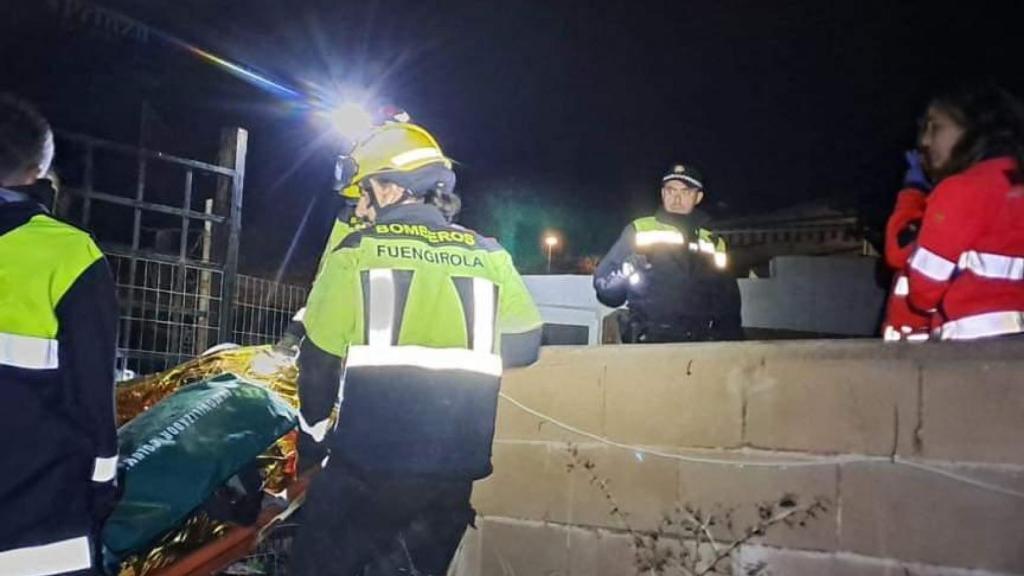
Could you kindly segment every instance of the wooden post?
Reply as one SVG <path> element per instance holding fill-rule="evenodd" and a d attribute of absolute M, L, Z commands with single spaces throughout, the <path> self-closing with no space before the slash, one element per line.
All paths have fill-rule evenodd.
<path fill-rule="evenodd" d="M 222 130 L 220 158 L 220 165 L 234 169 L 234 175 L 228 182 L 222 178 L 218 186 L 215 202 L 215 210 L 227 218 L 228 228 L 226 232 L 221 229 L 221 237 L 227 242 L 223 244 L 224 256 L 224 275 L 222 281 L 222 293 L 219 334 L 220 343 L 233 341 L 234 327 L 235 291 L 237 283 L 238 264 L 245 168 L 248 132 L 240 128 L 231 128 Z"/>

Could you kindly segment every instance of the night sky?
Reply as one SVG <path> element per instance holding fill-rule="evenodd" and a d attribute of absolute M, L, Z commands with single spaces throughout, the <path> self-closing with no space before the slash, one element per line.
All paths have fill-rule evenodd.
<path fill-rule="evenodd" d="M 564 230 L 567 259 L 603 253 L 628 221 L 655 208 L 660 174 L 679 159 L 701 165 L 707 181 L 706 208 L 719 217 L 749 215 L 812 201 L 858 212 L 867 226 L 877 227 L 898 190 L 903 150 L 913 144 L 916 118 L 934 85 L 961 77 L 990 75 L 1018 93 L 1024 92 L 1020 21 L 991 3 L 767 1 L 502 2 L 464 1 L 433 2 L 290 0 L 110 0 L 102 4 L 295 87 L 362 86 L 405 109 L 436 135 L 457 166 L 467 225 L 500 238 L 527 269 L 540 264 L 539 236 L 546 227 Z M 147 145 L 212 161 L 220 125 L 239 124 L 250 131 L 242 253 L 244 271 L 266 275 L 278 271 L 305 214 L 309 211 L 283 275 L 298 280 L 309 276 L 333 218 L 329 185 L 333 150 L 322 142 L 324 127 L 293 106 L 155 38 L 140 43 L 86 24 L 68 11 L 86 0 L 5 0 L 12 7 L 0 27 L 0 87 L 34 99 L 56 126 L 128 142 L 138 141 L 142 101 L 148 109 Z"/>

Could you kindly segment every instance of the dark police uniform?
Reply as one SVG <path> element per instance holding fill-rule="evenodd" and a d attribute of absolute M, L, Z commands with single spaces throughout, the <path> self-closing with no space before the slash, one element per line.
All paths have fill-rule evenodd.
<path fill-rule="evenodd" d="M 708 218 L 698 210 L 686 215 L 676 214 L 660 209 L 654 216 L 639 219 L 626 226 L 619 238 L 600 263 L 594 277 L 594 285 L 599 300 L 607 306 L 618 307 L 628 302 L 628 315 L 623 327 L 623 340 L 630 342 L 661 342 L 741 339 L 742 335 L 740 315 L 740 300 L 737 282 L 727 272 L 726 246 L 724 240 L 702 226 Z"/>

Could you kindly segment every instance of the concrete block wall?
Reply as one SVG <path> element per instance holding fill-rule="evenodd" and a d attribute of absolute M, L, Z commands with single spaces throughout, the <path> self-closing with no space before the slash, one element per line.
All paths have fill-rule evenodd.
<path fill-rule="evenodd" d="M 536 366 L 506 374 L 503 393 L 545 417 L 530 413 L 505 398 L 500 401 L 493 476 L 475 485 L 474 504 L 480 515 L 478 529 L 468 534 L 458 561 L 458 574 L 530 575 L 637 574 L 632 535 L 655 530 L 675 507 L 689 505 L 706 511 L 732 509 L 735 527 L 755 524 L 758 504 L 792 494 L 801 504 L 821 499 L 829 509 L 800 528 L 778 527 L 738 549 L 729 563 L 734 574 L 747 574 L 760 565 L 764 574 L 871 576 L 886 574 L 1024 574 L 1024 341 L 906 346 L 866 340 L 546 348 Z M 732 540 L 722 525 L 711 529 L 720 544 Z M 548 417 L 576 430 L 553 425 Z"/>

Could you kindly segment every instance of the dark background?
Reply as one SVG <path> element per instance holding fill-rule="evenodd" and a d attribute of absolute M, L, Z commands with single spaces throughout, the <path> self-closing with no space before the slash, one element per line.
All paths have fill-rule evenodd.
<path fill-rule="evenodd" d="M 858 213 L 866 227 L 878 229 L 898 190 L 904 149 L 912 146 L 917 118 L 935 85 L 965 77 L 992 76 L 1019 94 L 1023 84 L 1021 22 L 1007 6 L 983 2 L 671 1 L 558 2 L 263 0 L 106 0 L 102 4 L 149 26 L 146 38 L 88 13 L 86 0 L 5 0 L 0 32 L 0 90 L 14 91 L 36 102 L 56 127 L 213 161 L 220 127 L 239 124 L 250 131 L 242 246 L 242 271 L 308 280 L 334 216 L 329 186 L 334 152 L 324 139 L 326 127 L 297 102 L 255 87 L 168 41 L 161 31 L 312 94 L 354 84 L 403 107 L 435 134 L 456 161 L 465 208 L 463 223 L 499 238 L 527 270 L 543 263 L 540 235 L 548 228 L 563 232 L 562 267 L 583 256 L 602 254 L 627 221 L 656 207 L 660 174 L 678 160 L 700 164 L 707 179 L 706 208 L 718 217 L 752 215 L 810 201 Z"/>

